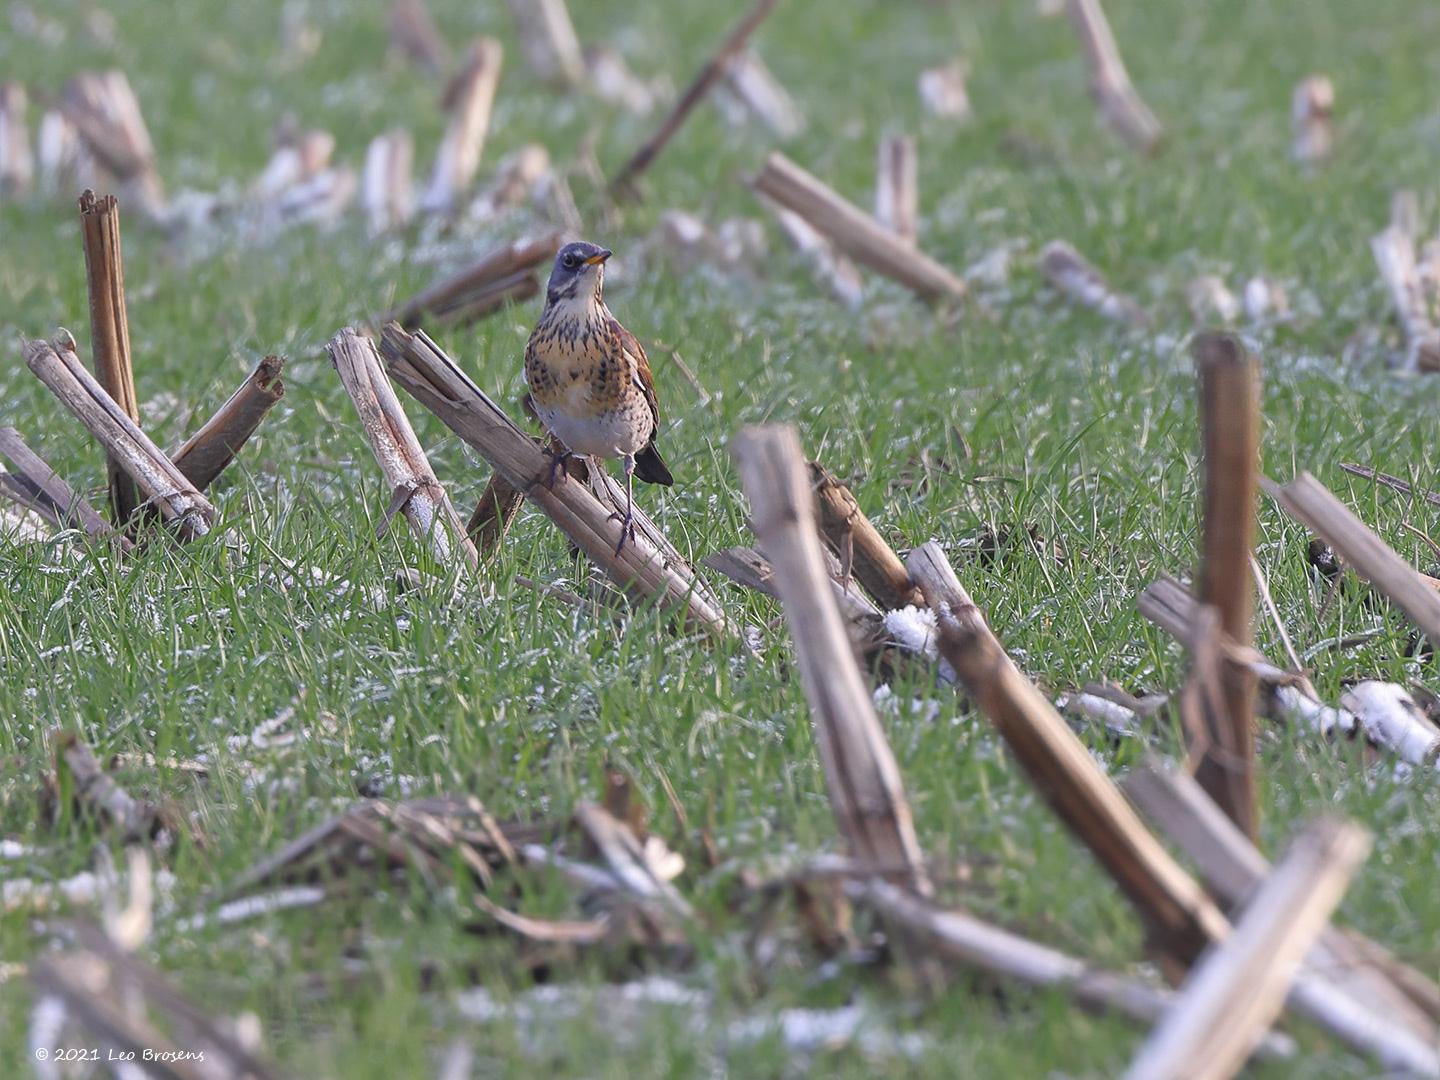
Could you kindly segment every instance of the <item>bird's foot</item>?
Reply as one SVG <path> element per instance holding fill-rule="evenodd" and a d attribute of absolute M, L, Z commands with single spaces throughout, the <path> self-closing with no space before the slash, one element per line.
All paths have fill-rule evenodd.
<path fill-rule="evenodd" d="M 550 458 L 549 470 L 545 486 L 549 490 L 553 490 L 561 476 L 566 475 L 565 464 L 571 454 L 568 450 L 547 449 L 546 452 Z"/>
<path fill-rule="evenodd" d="M 633 542 L 636 536 L 632 510 L 628 509 L 623 513 L 616 511 L 611 513 L 607 520 L 621 522 L 620 538 L 615 551 L 616 556 L 621 554 L 628 540 Z"/>

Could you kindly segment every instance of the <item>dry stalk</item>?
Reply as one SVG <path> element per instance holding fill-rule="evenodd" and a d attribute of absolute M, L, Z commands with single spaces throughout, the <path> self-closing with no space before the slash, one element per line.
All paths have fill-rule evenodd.
<path fill-rule="evenodd" d="M 775 569 L 773 581 L 782 598 L 806 692 L 814 713 L 816 736 L 835 817 L 852 857 L 909 868 L 892 879 L 925 896 L 931 893 L 899 771 L 854 658 L 830 585 L 814 517 L 814 505 L 799 443 L 793 429 L 781 427 L 745 428 L 730 444 L 751 509 L 752 529 Z"/>
<path fill-rule="evenodd" d="M 960 911 L 944 910 L 886 882 L 872 879 L 846 883 L 846 893 L 854 902 L 868 904 L 930 946 L 935 956 L 1004 978 L 1014 979 L 1031 986 L 1061 990 L 1085 1008 L 1122 1015 L 1148 1025 L 1159 1021 L 1175 1001 L 1174 993 L 1126 976 L 1094 968 L 1089 962 L 1066 954 Z M 1272 1032 L 1262 1040 L 1256 1052 L 1270 1059 L 1293 1057 L 1296 1048 L 1289 1036 Z"/>
<path fill-rule="evenodd" d="M 536 294 L 541 287 L 535 269 L 554 257 L 560 245 L 560 233 L 551 233 L 543 236 L 518 240 L 492 251 L 471 266 L 431 285 L 411 299 L 377 320 L 381 325 L 394 319 L 410 330 L 418 327 L 428 316 L 443 324 L 473 320 L 503 307 L 506 303 L 519 302 Z"/>
<path fill-rule="evenodd" d="M 837 247 L 868 267 L 893 279 L 930 301 L 959 301 L 966 295 L 965 281 L 913 246 L 908 244 L 782 154 L 772 153 L 751 183 L 754 189 L 802 217 Z"/>
<path fill-rule="evenodd" d="M 73 351 L 73 341 L 58 349 L 41 340 L 27 342 L 23 351 L 27 365 L 100 444 L 138 488 L 146 506 L 154 506 L 165 521 L 174 525 L 181 540 L 191 540 L 208 534 L 214 524 L 215 510 L 208 502 L 87 371 Z"/>
<path fill-rule="evenodd" d="M 448 566 L 457 556 L 472 568 L 478 566 L 478 555 L 426 458 L 425 453 L 385 374 L 384 366 L 372 340 L 346 327 L 327 344 L 327 350 L 357 410 L 363 428 L 393 497 L 382 524 L 382 532 L 397 511 L 403 513 L 417 539 L 428 547 L 438 563 Z"/>
<path fill-rule="evenodd" d="M 57 529 L 79 528 L 92 538 L 103 538 L 114 541 L 123 552 L 133 548 L 132 542 L 121 533 L 115 530 L 37 454 L 25 443 L 16 428 L 0 428 L 0 456 L 10 462 L 12 472 L 0 472 L 0 490 L 16 502 L 33 510 Z"/>
<path fill-rule="evenodd" d="M 1136 603 L 1140 614 L 1164 630 L 1192 652 L 1197 648 L 1199 603 L 1183 585 L 1169 577 L 1163 577 L 1146 588 Z M 1245 668 L 1266 686 L 1283 686 L 1302 683 L 1302 678 L 1275 665 L 1253 647 L 1242 647 L 1223 634 L 1217 644 L 1226 664 Z"/>
<path fill-rule="evenodd" d="M 391 47 L 395 52 L 429 72 L 438 75 L 449 66 L 449 51 L 424 0 L 394 0 L 389 11 L 388 28 Z"/>
<path fill-rule="evenodd" d="M 916 896 L 929 897 L 934 891 L 926 870 L 900 774 L 831 591 L 831 580 L 818 534 L 803 456 L 793 427 L 765 426 L 745 428 L 731 440 L 731 449 L 751 510 L 752 530 L 776 569 L 773 580 L 782 600 L 813 721 L 813 727 L 833 815 L 852 858 L 874 865 L 895 868 L 882 876 Z M 899 927 L 892 939 L 920 986 L 938 989 L 942 975 L 926 945 Z"/>
<path fill-rule="evenodd" d="M 863 512 L 851 492 L 817 461 L 810 461 L 808 467 L 821 532 L 840 561 L 843 576 L 853 575 L 883 610 L 894 610 L 908 606 L 924 607 L 925 600 L 920 590 L 911 580 L 902 561 Z"/>
<path fill-rule="evenodd" d="M 358 185 L 358 179 L 353 169 L 347 167 L 325 168 L 307 179 L 286 190 L 270 209 L 275 219 L 284 225 L 291 226 L 304 223 L 312 223 L 324 226 L 333 225 L 347 209 L 354 198 Z"/>
<path fill-rule="evenodd" d="M 1296 87 L 1292 96 L 1292 155 L 1298 162 L 1315 163 L 1329 156 L 1333 142 L 1332 124 L 1335 102 L 1334 88 L 1329 78 L 1320 74 L 1305 77 Z"/>
<path fill-rule="evenodd" d="M 480 38 L 470 46 L 460 70 L 445 91 L 443 103 L 449 115 L 449 120 L 435 159 L 429 184 L 420 201 L 420 209 L 427 213 L 445 214 L 453 211 L 472 180 L 478 167 L 489 125 L 492 107 L 502 67 L 503 53 L 501 44 L 493 38 Z"/>
<path fill-rule="evenodd" d="M 523 494 L 509 483 L 499 472 L 493 472 L 466 526 L 466 532 L 483 558 L 497 554 L 524 498 Z"/>
<path fill-rule="evenodd" d="M 1149 318 L 1140 305 L 1129 296 L 1115 292 L 1101 273 L 1070 244 L 1059 240 L 1048 243 L 1041 251 L 1038 264 L 1041 274 L 1062 294 L 1108 319 L 1138 328 L 1148 325 Z"/>
<path fill-rule="evenodd" d="M 124 285 L 118 202 L 112 194 L 99 199 L 87 188 L 79 200 L 91 318 L 92 360 L 98 382 L 131 420 L 138 422 L 139 416 L 133 372 Z M 136 487 L 113 457 L 107 460 L 111 508 L 117 526 L 128 522 L 140 500 Z"/>
<path fill-rule="evenodd" d="M 555 226 L 572 236 L 584 233 L 584 225 L 572 190 L 565 174 L 559 170 L 548 170 L 535 185 L 535 201 L 543 216 Z"/>
<path fill-rule="evenodd" d="M 849 583 L 840 579 L 838 563 L 825 551 L 832 592 L 856 655 L 863 660 L 876 656 L 887 643 L 883 615 L 881 611 Z M 761 553 L 751 548 L 733 547 L 713 553 L 702 560 L 702 564 L 743 586 L 753 589 L 775 599 L 781 598 L 774 580 L 774 569 Z"/>
<path fill-rule="evenodd" d="M 1155 150 L 1163 133 L 1161 125 L 1133 88 L 1106 17 L 1098 0 L 1067 0 L 1068 11 L 1090 71 L 1090 91 L 1106 122 L 1137 151 L 1148 154 Z"/>
<path fill-rule="evenodd" d="M 1412 189 L 1398 189 L 1392 193 L 1390 204 L 1390 224 L 1414 242 L 1420 238 L 1422 227 L 1418 194 Z"/>
<path fill-rule="evenodd" d="M 85 160 L 88 156 L 73 125 L 59 108 L 44 112 L 37 129 L 36 152 L 40 187 L 43 192 L 50 195 L 69 192 L 81 184 L 81 176 L 93 175 L 93 164 Z"/>
<path fill-rule="evenodd" d="M 559 83 L 571 88 L 579 88 L 585 82 L 586 68 L 579 42 L 565 0 L 507 0 L 529 67 L 542 79 Z"/>
<path fill-rule="evenodd" d="M 1289 986 L 1306 952 L 1325 928 L 1331 913 L 1372 845 L 1368 833 L 1350 822 L 1320 819 L 1294 840 L 1284 859 L 1258 888 L 1229 939 L 1208 949 L 1184 984 L 1178 1000 L 1138 1053 L 1127 1075 L 1132 1080 L 1161 1080 L 1184 1077 L 1188 1080 L 1220 1080 L 1233 1076 L 1281 1010 Z"/>
<path fill-rule="evenodd" d="M 551 160 L 548 150 L 541 144 L 532 143 L 524 145 L 501 160 L 495 169 L 493 177 L 472 201 L 466 215 L 474 221 L 492 222 L 531 199 L 551 171 Z"/>
<path fill-rule="evenodd" d="M 1440 332 L 1431 319 L 1429 301 L 1417 267 L 1414 240 L 1401 229 L 1392 225 L 1371 239 L 1371 249 L 1381 276 L 1389 292 L 1406 340 L 1405 368 L 1411 371 L 1440 371 Z"/>
<path fill-rule="evenodd" d="M 1283 487 L 1268 480 L 1261 481 L 1265 491 L 1327 544 L 1352 568 L 1387 596 L 1434 642 L 1440 643 L 1440 594 L 1428 587 L 1422 576 L 1307 471 L 1302 473 Z"/>
<path fill-rule="evenodd" d="M 1258 363 L 1232 335 L 1205 333 L 1197 336 L 1191 349 L 1198 369 L 1205 486 L 1201 546 L 1200 601 L 1217 609 L 1220 630 L 1243 649 L 1251 645 L 1254 592 L 1250 563 L 1254 546 L 1260 431 L 1260 380 Z M 1256 679 L 1246 668 L 1230 665 L 1220 670 L 1223 709 L 1219 715 L 1206 711 L 1211 723 L 1196 775 L 1202 786 L 1250 838 L 1257 834 L 1256 761 L 1254 743 Z"/>
<path fill-rule="evenodd" d="M 361 205 L 366 214 L 372 237 L 403 227 L 408 222 L 413 211 L 412 173 L 413 169 L 413 139 L 407 130 L 398 128 L 374 137 L 368 147 L 361 180 Z"/>
<path fill-rule="evenodd" d="M 112 71 L 103 73 L 82 73 L 73 77 L 65 87 L 63 106 L 66 117 L 74 126 L 89 155 L 121 186 L 128 202 L 149 220 L 160 221 L 165 213 L 163 188 L 156 170 L 154 149 L 135 94 L 123 72 Z"/>
<path fill-rule="evenodd" d="M 284 363 L 279 356 L 268 356 L 262 359 L 237 390 L 204 425 L 170 455 L 174 465 L 202 493 L 229 465 L 269 411 L 284 396 L 285 388 L 281 375 Z"/>
<path fill-rule="evenodd" d="M 16 81 L 0 82 L 0 195 L 7 198 L 25 195 L 31 188 L 34 177 L 34 160 L 29 139 L 28 125 L 26 121 L 27 96 L 24 84 Z"/>
<path fill-rule="evenodd" d="M 56 731 L 51 734 L 56 740 L 56 772 L 68 777 L 76 802 L 125 843 L 149 840 L 174 829 L 174 821 L 159 806 L 133 797 L 106 772 L 89 747 L 74 734 Z"/>
<path fill-rule="evenodd" d="M 598 804 L 583 801 L 575 808 L 574 821 L 595 848 L 621 888 L 644 900 L 657 901 L 672 913 L 687 918 L 695 914 L 690 906 L 670 882 L 666 867 L 658 865 L 652 848 L 642 842 L 628 823 Z"/>
<path fill-rule="evenodd" d="M 937 617 L 940 651 L 1061 820 L 1087 845 L 1139 912 L 1157 948 L 1186 964 L 1211 942 L 1222 939 L 1230 930 L 1225 918 L 1196 883 L 1142 824 L 1121 793 L 1047 699 L 1013 664 L 954 574 L 939 545 L 932 541 L 912 551 L 905 564 Z"/>
<path fill-rule="evenodd" d="M 549 457 L 538 443 L 519 428 L 423 331 L 411 334 L 393 322 L 385 327 L 381 347 L 391 376 L 485 458 L 502 477 L 546 514 L 582 551 L 616 583 L 641 602 L 658 600 L 662 606 L 683 609 L 690 623 L 718 637 L 738 636 L 741 629 L 726 618 L 717 601 L 640 507 L 635 508 L 636 539 L 616 554 L 620 538 L 618 513 L 624 505 L 624 488 L 603 469 L 590 470 L 589 486 L 566 479 L 548 489 Z"/>
<path fill-rule="evenodd" d="M 648 115 L 655 107 L 657 98 L 656 90 L 651 84 L 633 74 L 620 53 L 607 47 L 591 45 L 583 51 L 587 70 L 589 89 L 601 100 L 621 107 L 638 115 Z"/>
<path fill-rule="evenodd" d="M 805 119 L 798 105 L 753 49 L 746 48 L 737 53 L 726 67 L 723 84 L 716 100 L 735 122 L 743 122 L 744 117 L 752 116 L 780 139 L 789 139 L 799 134 L 805 129 Z"/>
<path fill-rule="evenodd" d="M 146 1061 L 145 1074 L 170 1080 L 214 1080 L 218 1077 L 251 1080 L 280 1080 L 280 1074 L 232 1034 L 231 1025 L 218 1022 L 195 1007 L 192 998 L 99 930 L 81 922 L 67 925 L 68 947 L 37 958 L 30 966 L 38 1000 L 58 1002 L 67 1021 L 73 1021 L 85 1034 L 65 1041 L 64 1045 L 102 1044 L 109 1061 Z M 152 1022 L 151 1016 L 163 1017 L 163 1025 Z M 193 1056 L 203 1046 L 203 1061 Z"/>
<path fill-rule="evenodd" d="M 1404 964 L 1370 940 L 1333 927 L 1325 929 L 1309 954 L 1304 971 L 1292 988 L 1291 1004 L 1359 1051 L 1372 1056 L 1387 1067 L 1421 1075 L 1440 1075 L 1435 1023 L 1421 1002 L 1436 999 L 1435 982 Z M 1195 865 L 1211 891 L 1232 910 L 1243 907 L 1270 871 L 1270 864 L 1189 775 L 1177 770 L 1167 770 L 1152 760 L 1130 774 L 1124 789 L 1151 822 Z M 1403 982 L 1391 975 L 1397 968 L 1405 973 Z M 1410 995 L 1405 986 L 1415 987 L 1420 1001 Z"/>
<path fill-rule="evenodd" d="M 744 48 L 750 37 L 775 6 L 777 0 L 757 0 L 696 76 L 647 142 L 623 165 L 610 184 L 612 195 L 633 194 L 638 177 L 648 168 L 681 126 L 690 113 L 728 69 L 731 59 Z"/>
<path fill-rule="evenodd" d="M 875 219 L 907 243 L 915 244 L 918 234 L 918 165 L 916 139 L 907 135 L 885 135 L 878 144 L 877 157 L 875 203 Z"/>
<path fill-rule="evenodd" d="M 1356 464 L 1341 463 L 1340 468 L 1347 473 L 1365 478 L 1402 494 L 1406 494 L 1433 506 L 1440 506 L 1440 493 L 1415 488 L 1409 483 L 1396 476 L 1380 472 L 1372 468 Z"/>
<path fill-rule="evenodd" d="M 1276 666 L 1252 647 L 1241 647 L 1221 632 L 1213 642 L 1226 666 L 1246 670 L 1271 692 L 1268 712 L 1279 721 L 1297 721 L 1327 737 L 1364 735 L 1372 745 L 1386 749 L 1413 765 L 1424 765 L 1434 760 L 1433 747 L 1437 732 L 1414 703 L 1402 686 L 1377 682 L 1375 691 L 1344 699 L 1345 708 L 1335 709 L 1321 703 L 1306 678 Z M 1198 650 L 1203 633 L 1200 604 L 1180 583 L 1164 577 L 1147 588 L 1138 601 L 1138 611 L 1193 652 Z"/>
<path fill-rule="evenodd" d="M 263 204 L 273 204 L 297 186 L 310 180 L 324 171 L 329 163 L 336 144 L 335 136 L 324 130 L 297 131 L 287 126 L 276 133 L 276 149 L 250 190 L 251 197 Z"/>
<path fill-rule="evenodd" d="M 815 276 L 823 282 L 837 300 L 850 310 L 857 310 L 864 304 L 863 281 L 857 268 L 848 258 L 836 252 L 830 242 L 815 229 L 805 218 L 761 195 L 760 201 L 774 216 L 792 246 L 810 262 Z"/>

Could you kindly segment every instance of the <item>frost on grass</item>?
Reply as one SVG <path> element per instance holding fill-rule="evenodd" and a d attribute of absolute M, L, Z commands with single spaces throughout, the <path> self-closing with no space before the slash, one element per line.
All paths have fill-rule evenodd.
<path fill-rule="evenodd" d="M 724 1022 L 716 1019 L 715 1000 L 709 991 L 700 991 L 668 977 L 653 976 L 598 990 L 576 986 L 549 985 L 537 987 L 504 1001 L 482 987 L 462 992 L 454 1000 L 455 1009 L 463 1019 L 480 1024 L 503 1024 L 515 1031 L 528 1057 L 543 1057 L 553 1042 L 555 1022 L 604 1017 L 601 1034 L 619 1047 L 633 1049 L 648 1045 L 653 1025 L 676 1025 L 721 1054 L 774 1040 L 788 1053 L 805 1060 L 820 1052 L 851 1048 L 871 1059 L 916 1060 L 934 1044 L 925 1035 L 898 1032 L 880 1010 L 864 1002 L 833 1008 L 787 1008 Z"/>

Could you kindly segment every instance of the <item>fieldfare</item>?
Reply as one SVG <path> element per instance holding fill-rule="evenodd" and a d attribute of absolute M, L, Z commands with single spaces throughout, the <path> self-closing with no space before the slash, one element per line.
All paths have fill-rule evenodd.
<path fill-rule="evenodd" d="M 634 535 L 632 477 L 669 487 L 674 479 L 655 447 L 660 412 L 648 360 L 638 341 L 610 312 L 602 297 L 604 265 L 613 252 L 584 241 L 567 244 L 558 251 L 548 284 L 544 312 L 529 338 L 525 354 L 525 375 L 532 405 L 540 421 L 566 450 L 554 456 L 549 481 L 552 487 L 563 470 L 564 458 L 570 454 L 622 459 L 626 478 L 626 503 L 617 555 Z"/>

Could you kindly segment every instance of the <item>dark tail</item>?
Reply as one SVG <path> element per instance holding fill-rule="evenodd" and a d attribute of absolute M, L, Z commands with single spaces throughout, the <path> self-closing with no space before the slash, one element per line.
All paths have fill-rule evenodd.
<path fill-rule="evenodd" d="M 647 483 L 669 486 L 673 485 L 673 477 L 652 441 L 635 458 L 635 475 Z"/>

